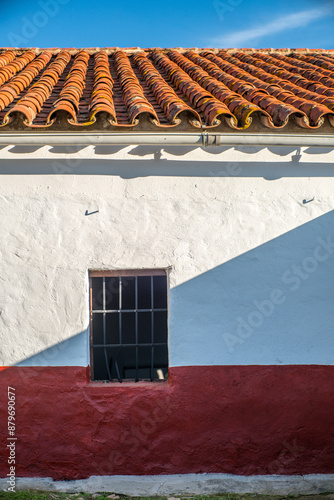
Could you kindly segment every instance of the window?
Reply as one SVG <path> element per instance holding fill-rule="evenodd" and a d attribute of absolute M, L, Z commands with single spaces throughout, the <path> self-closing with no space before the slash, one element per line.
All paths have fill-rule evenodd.
<path fill-rule="evenodd" d="M 90 332 L 91 376 L 92 380 L 101 381 L 116 381 L 131 380 L 136 382 L 141 380 L 156 381 L 166 380 L 168 373 L 167 314 L 167 275 L 165 270 L 144 270 L 128 271 L 91 271 L 89 276 L 90 280 Z"/>

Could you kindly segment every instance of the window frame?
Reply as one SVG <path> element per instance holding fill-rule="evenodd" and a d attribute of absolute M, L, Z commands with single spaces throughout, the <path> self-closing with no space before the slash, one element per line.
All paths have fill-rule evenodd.
<path fill-rule="evenodd" d="M 150 384 L 155 383 L 165 383 L 168 381 L 169 373 L 169 333 L 168 329 L 169 319 L 169 273 L 170 267 L 166 268 L 156 268 L 134 269 L 92 269 L 88 270 L 89 286 L 89 345 L 90 367 L 90 382 L 95 384 L 98 383 L 124 384 L 129 383 L 146 383 Z M 92 278 L 101 278 L 118 277 L 125 278 L 129 277 L 133 278 L 140 277 L 154 277 L 156 276 L 166 276 L 166 308 L 167 318 L 166 331 L 167 337 L 166 341 L 167 353 L 167 376 L 162 379 L 136 379 L 124 378 L 120 380 L 118 379 L 94 379 L 94 353 L 93 330 L 93 295 Z M 150 311 L 154 313 L 154 308 Z"/>

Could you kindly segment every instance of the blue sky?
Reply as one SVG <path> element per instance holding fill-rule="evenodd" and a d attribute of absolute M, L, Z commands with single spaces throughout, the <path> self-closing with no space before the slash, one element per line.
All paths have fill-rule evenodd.
<path fill-rule="evenodd" d="M 203 47 L 304 48 L 334 48 L 334 0 L 227 0 L 210 0 L 206 2 L 194 0 L 169 0 L 164 1 L 136 0 L 125 1 L 89 0 L 0 0 L 1 11 L 0 28 L 0 47 L 37 47 Z"/>

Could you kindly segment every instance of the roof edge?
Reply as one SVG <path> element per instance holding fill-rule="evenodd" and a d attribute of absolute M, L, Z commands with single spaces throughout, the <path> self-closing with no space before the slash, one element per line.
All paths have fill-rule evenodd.
<path fill-rule="evenodd" d="M 176 50 L 182 53 L 190 50 L 196 52 L 207 50 L 209 50 L 215 53 L 223 50 L 229 53 L 233 53 L 240 51 L 247 53 L 261 52 L 264 53 L 279 53 L 283 55 L 296 53 L 301 54 L 325 53 L 334 57 L 334 49 L 323 49 L 319 48 L 315 49 L 305 48 L 242 48 L 235 47 L 233 48 L 219 47 L 142 47 L 120 47 L 117 46 L 113 47 L 44 47 L 46 48 L 40 47 L 0 47 L 0 51 L 10 50 L 23 52 L 28 51 L 32 51 L 38 54 L 44 51 L 48 51 L 53 54 L 57 54 L 62 51 L 65 50 L 71 54 L 75 54 L 80 51 L 85 51 L 90 54 L 93 54 L 99 51 L 104 51 L 108 54 L 111 54 L 119 50 L 120 50 L 128 54 L 133 54 L 139 52 L 148 52 L 157 50 L 166 51 Z"/>
<path fill-rule="evenodd" d="M 305 147 L 334 147 L 334 136 L 325 135 L 295 134 L 283 134 L 235 133 L 217 134 L 205 132 L 197 133 L 170 133 L 166 134 L 156 133 L 131 133 L 127 134 L 107 133 L 61 133 L 4 133 L 0 134 L 0 145 L 5 146 L 21 145 L 30 146 L 49 146 L 56 145 L 60 146 L 119 145 L 157 145 L 161 146 L 171 145 L 208 147 L 217 146 L 255 146 L 282 146 Z"/>

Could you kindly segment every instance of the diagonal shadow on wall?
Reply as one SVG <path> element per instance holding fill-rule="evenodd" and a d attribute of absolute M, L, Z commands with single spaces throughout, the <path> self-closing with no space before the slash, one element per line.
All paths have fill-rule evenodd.
<path fill-rule="evenodd" d="M 170 292 L 169 341 L 170 366 L 204 365 L 293 364 L 334 364 L 334 288 L 334 210 L 319 217 L 172 288 Z M 72 337 L 20 362 L 18 366 L 58 366 L 85 366 L 89 364 L 88 334 L 87 330 Z M 229 243 L 222 240 L 221 246 Z M 208 254 L 208 265 L 211 258 Z"/>

